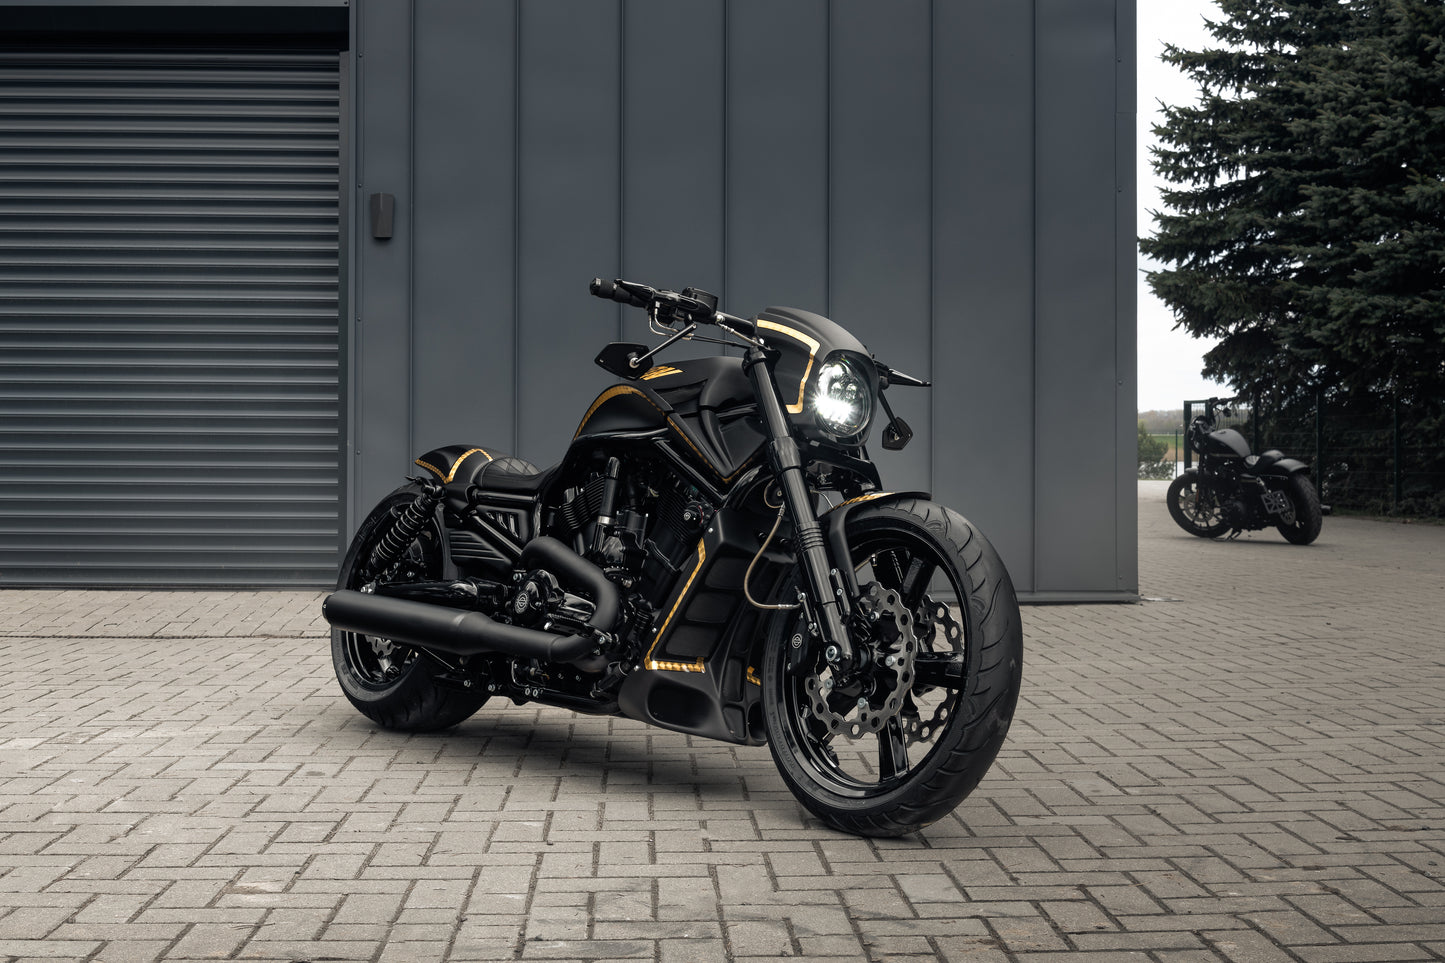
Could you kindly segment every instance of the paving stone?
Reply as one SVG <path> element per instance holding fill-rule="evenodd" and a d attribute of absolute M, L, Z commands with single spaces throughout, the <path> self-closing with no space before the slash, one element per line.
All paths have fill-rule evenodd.
<path fill-rule="evenodd" d="M 0 591 L 0 656 L 13 671 L 0 681 L 0 958 L 126 961 L 241 959 L 734 961 L 798 956 L 814 961 L 968 960 L 972 963 L 1388 963 L 1445 958 L 1445 528 L 1330 517 L 1318 543 L 1301 550 L 1266 532 L 1225 544 L 1187 537 L 1166 517 L 1160 483 L 1140 484 L 1140 566 L 1143 595 L 1175 601 L 1025 608 L 1026 683 L 1009 741 L 973 797 L 921 834 L 898 840 L 860 840 L 825 829 L 788 794 L 766 749 L 730 747 L 618 720 L 496 704 L 444 735 L 388 734 L 354 712 L 337 691 L 317 592 Z"/>

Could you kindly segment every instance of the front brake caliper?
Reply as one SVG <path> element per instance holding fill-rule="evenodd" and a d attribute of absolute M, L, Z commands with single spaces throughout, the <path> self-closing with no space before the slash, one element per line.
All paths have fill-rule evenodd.
<path fill-rule="evenodd" d="M 812 713 L 834 734 L 845 733 L 854 738 L 879 731 L 903 709 L 905 699 L 914 681 L 914 658 L 919 648 L 912 616 L 897 592 L 873 582 L 867 585 L 857 603 L 859 612 L 870 626 L 868 646 L 858 646 L 865 655 L 864 662 L 857 670 L 845 676 L 828 666 L 805 678 L 804 683 Z"/>

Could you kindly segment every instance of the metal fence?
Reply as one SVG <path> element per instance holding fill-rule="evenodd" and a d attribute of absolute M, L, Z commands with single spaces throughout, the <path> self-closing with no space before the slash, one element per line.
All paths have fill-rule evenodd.
<path fill-rule="evenodd" d="M 1313 404 L 1289 411 L 1272 411 L 1258 404 L 1257 398 L 1236 400 L 1229 415 L 1219 412 L 1217 427 L 1232 427 L 1242 433 L 1255 453 L 1272 448 L 1309 463 L 1323 501 L 1335 507 L 1370 513 L 1445 517 L 1445 404 L 1418 406 L 1388 404 L 1385 415 L 1357 416 L 1347 410 L 1332 410 L 1323 393 L 1316 393 Z M 1187 446 L 1187 424 L 1204 409 L 1205 400 L 1185 400 L 1180 438 L 1184 469 L 1191 466 L 1194 454 Z"/>

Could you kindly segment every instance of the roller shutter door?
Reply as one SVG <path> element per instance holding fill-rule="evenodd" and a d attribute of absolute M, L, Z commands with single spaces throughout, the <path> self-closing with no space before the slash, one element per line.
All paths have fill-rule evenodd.
<path fill-rule="evenodd" d="M 335 55 L 186 52 L 0 53 L 0 585 L 264 586 L 326 583 L 335 573 L 339 510 L 338 273 L 338 64 Z"/>

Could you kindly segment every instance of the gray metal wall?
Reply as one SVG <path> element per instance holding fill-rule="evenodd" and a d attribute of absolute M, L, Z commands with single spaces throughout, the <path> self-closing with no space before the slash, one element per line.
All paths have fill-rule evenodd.
<path fill-rule="evenodd" d="M 782 303 L 826 313 L 850 328 L 893 366 L 935 380 L 933 391 L 889 394 L 919 434 L 906 453 L 876 452 L 889 488 L 925 488 L 979 522 L 999 547 L 1021 592 L 1034 600 L 1127 598 L 1137 591 L 1134 473 L 1133 0 L 414 0 L 353 3 L 355 211 L 376 191 L 397 197 L 396 236 L 376 241 L 362 216 L 353 230 L 351 522 L 408 471 L 414 452 L 457 441 L 502 447 L 544 465 L 559 459 L 584 407 L 610 379 L 590 362 L 603 341 L 639 335 L 642 320 L 586 296 L 586 282 L 595 274 L 715 290 L 734 314 Z"/>

